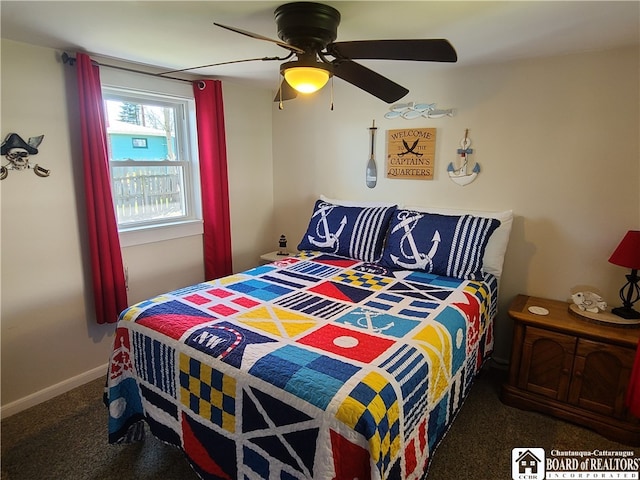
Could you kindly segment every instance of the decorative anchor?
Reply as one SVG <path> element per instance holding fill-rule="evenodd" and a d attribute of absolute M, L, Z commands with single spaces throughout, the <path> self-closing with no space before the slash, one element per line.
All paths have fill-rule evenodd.
<path fill-rule="evenodd" d="M 29 154 L 34 155 L 38 153 L 38 148 L 44 137 L 44 135 L 29 138 L 27 143 L 17 133 L 10 133 L 5 139 L 0 148 L 0 154 L 5 156 L 9 162 L 0 167 L 0 180 L 4 180 L 8 175 L 8 170 L 18 170 L 33 169 L 36 175 L 42 177 L 46 177 L 50 175 L 50 170 L 41 167 L 37 164 L 33 165 L 29 165 Z"/>
<path fill-rule="evenodd" d="M 473 149 L 469 148 L 471 144 L 471 140 L 468 136 L 469 129 L 465 129 L 465 137 L 461 140 L 460 144 L 462 148 L 457 149 L 457 154 L 462 158 L 462 165 L 457 170 L 452 162 L 448 165 L 447 169 L 450 179 L 459 185 L 464 186 L 469 184 L 475 180 L 481 168 L 477 162 L 469 174 L 467 170 L 468 166 L 468 155 L 473 153 Z"/>

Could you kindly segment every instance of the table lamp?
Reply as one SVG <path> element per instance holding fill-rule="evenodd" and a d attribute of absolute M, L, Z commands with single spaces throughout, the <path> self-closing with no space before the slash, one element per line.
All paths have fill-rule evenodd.
<path fill-rule="evenodd" d="M 640 268 L 640 230 L 630 230 L 626 234 L 609 259 L 610 263 L 631 269 L 631 273 L 626 275 L 627 283 L 620 289 L 620 297 L 624 306 L 612 309 L 612 313 L 626 319 L 636 319 L 640 318 L 640 312 L 633 309 L 633 304 L 640 299 L 640 291 L 638 271 Z"/>

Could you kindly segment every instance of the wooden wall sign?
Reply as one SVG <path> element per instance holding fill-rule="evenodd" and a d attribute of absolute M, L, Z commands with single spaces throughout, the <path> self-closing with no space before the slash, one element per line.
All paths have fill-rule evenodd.
<path fill-rule="evenodd" d="M 406 129 L 387 130 L 387 143 L 386 174 L 387 178 L 398 179 L 412 179 L 429 180 L 433 179 L 435 163 L 436 128 L 406 128 Z"/>

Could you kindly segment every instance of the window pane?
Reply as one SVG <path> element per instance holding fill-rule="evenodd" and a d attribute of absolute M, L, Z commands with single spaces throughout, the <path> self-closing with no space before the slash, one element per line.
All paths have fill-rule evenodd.
<path fill-rule="evenodd" d="M 108 122 L 107 130 L 109 145 L 110 161 L 129 160 L 164 160 L 173 161 L 177 160 L 177 152 L 175 116 L 175 107 L 121 100 L 107 99 L 105 102 Z"/>
<path fill-rule="evenodd" d="M 112 163 L 112 185 L 118 225 L 123 227 L 144 222 L 155 222 L 165 219 L 173 219 L 186 216 L 187 212 L 183 186 L 185 173 L 182 165 L 160 166 L 118 166 Z"/>

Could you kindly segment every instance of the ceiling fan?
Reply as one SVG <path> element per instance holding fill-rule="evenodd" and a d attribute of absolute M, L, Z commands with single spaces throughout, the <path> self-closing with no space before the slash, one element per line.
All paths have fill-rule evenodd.
<path fill-rule="evenodd" d="M 341 17 L 339 11 L 327 5 L 310 2 L 294 2 L 279 6 L 274 13 L 279 41 L 237 28 L 215 23 L 219 27 L 260 40 L 272 42 L 289 51 L 288 57 L 267 57 L 233 61 L 165 72 L 172 73 L 225 64 L 261 60 L 290 60 L 280 65 L 280 72 L 284 78 L 275 101 L 289 100 L 295 98 L 298 92 L 311 93 L 322 88 L 332 75 L 340 78 L 388 103 L 395 102 L 410 92 L 406 88 L 354 61 L 354 59 L 370 59 L 447 62 L 457 62 L 457 52 L 446 39 L 378 40 L 335 42 Z"/>

